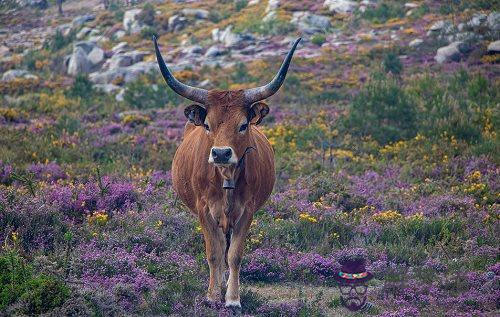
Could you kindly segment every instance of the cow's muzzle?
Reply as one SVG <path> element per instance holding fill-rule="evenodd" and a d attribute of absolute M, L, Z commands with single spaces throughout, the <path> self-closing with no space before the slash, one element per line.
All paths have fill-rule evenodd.
<path fill-rule="evenodd" d="M 238 162 L 237 158 L 234 151 L 231 147 L 212 147 L 209 158 L 209 163 L 213 163 L 217 165 L 224 165 L 237 164 Z"/>

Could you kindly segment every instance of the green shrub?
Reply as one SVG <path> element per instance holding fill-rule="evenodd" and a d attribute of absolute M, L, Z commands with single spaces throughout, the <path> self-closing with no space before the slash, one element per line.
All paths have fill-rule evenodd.
<path fill-rule="evenodd" d="M 71 87 L 67 90 L 66 95 L 74 98 L 89 99 L 91 98 L 94 92 L 92 82 L 87 78 L 89 77 L 85 74 L 78 74 L 75 79 Z"/>
<path fill-rule="evenodd" d="M 23 63 L 27 69 L 31 71 L 35 71 L 36 69 L 36 62 L 40 60 L 43 60 L 44 58 L 40 52 L 39 51 L 31 50 L 26 54 L 25 54 L 23 59 Z"/>
<path fill-rule="evenodd" d="M 417 100 L 421 109 L 419 113 L 419 129 L 422 134 L 429 136 L 438 136 L 444 133 L 459 139 L 474 143 L 485 141 L 483 135 L 485 128 L 490 126 L 490 130 L 498 124 L 498 113 L 495 109 L 497 102 L 497 93 L 495 85 L 491 85 L 484 76 L 475 74 L 471 75 L 466 70 L 461 70 L 451 77 L 446 76 L 440 77 L 434 77 L 426 76 L 412 83 L 408 90 Z"/>
<path fill-rule="evenodd" d="M 71 31 L 67 36 L 64 36 L 60 30 L 57 30 L 54 36 L 49 40 L 44 43 L 44 47 L 49 50 L 53 52 L 55 52 L 65 47 L 70 44 L 74 41 L 76 35 L 75 31 Z"/>
<path fill-rule="evenodd" d="M 348 132 L 360 136 L 371 136 L 381 144 L 385 144 L 403 139 L 407 139 L 415 136 L 417 132 L 417 106 L 412 97 L 401 88 L 394 79 L 388 78 L 376 74 L 354 99 L 350 107 L 349 112 L 344 122 Z"/>
<path fill-rule="evenodd" d="M 148 3 L 146 3 L 143 7 L 142 11 L 141 11 L 137 17 L 138 21 L 144 24 L 149 26 L 153 26 L 154 25 L 155 17 L 155 10 L 152 4 Z"/>
<path fill-rule="evenodd" d="M 369 8 L 361 14 L 363 18 L 375 23 L 384 23 L 390 19 L 395 18 L 399 18 L 404 17 L 405 13 L 403 5 L 400 3 L 382 3 L 374 8 Z"/>
<path fill-rule="evenodd" d="M 31 315 L 44 313 L 56 307 L 61 306 L 70 294 L 69 289 L 60 281 L 52 277 L 44 275 L 34 275 L 31 266 L 26 265 L 21 257 L 13 250 L 9 250 L 0 254 L 0 310 L 4 310 L 10 305 L 19 301 L 23 313 Z"/>
<path fill-rule="evenodd" d="M 168 103 L 178 104 L 180 101 L 180 97 L 171 90 L 163 86 L 163 81 L 151 74 L 140 76 L 138 80 L 128 83 L 124 95 L 124 102 L 130 107 L 139 109 L 158 108 L 164 107 Z"/>
<path fill-rule="evenodd" d="M 403 65 L 398 55 L 392 52 L 389 52 L 389 53 L 385 55 L 382 64 L 386 73 L 391 73 L 395 75 L 400 75 L 403 70 Z"/>
<path fill-rule="evenodd" d="M 311 38 L 311 42 L 316 45 L 320 46 L 326 42 L 326 36 L 321 34 L 316 34 Z"/>
<path fill-rule="evenodd" d="M 146 26 L 141 30 L 140 34 L 143 39 L 147 39 L 147 40 L 151 39 L 153 35 L 158 36 L 158 34 L 155 28 L 150 26 Z"/>
<path fill-rule="evenodd" d="M 234 4 L 235 6 L 235 10 L 238 12 L 245 8 L 246 6 L 247 8 L 248 2 L 247 0 L 237 0 L 237 2 L 236 0 Z"/>

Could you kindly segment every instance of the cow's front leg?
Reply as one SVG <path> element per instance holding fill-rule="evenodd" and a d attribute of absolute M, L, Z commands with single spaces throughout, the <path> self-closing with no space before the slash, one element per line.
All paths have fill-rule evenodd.
<path fill-rule="evenodd" d="M 227 289 L 225 299 L 225 307 L 241 308 L 239 285 L 239 281 L 240 267 L 247 234 L 251 222 L 252 216 L 244 212 L 238 223 L 234 226 L 228 254 L 229 276 L 227 284 Z"/>
<path fill-rule="evenodd" d="M 205 242 L 206 252 L 210 275 L 209 284 L 207 294 L 207 299 L 210 301 L 221 301 L 223 271 L 225 267 L 224 260 L 225 239 L 222 231 L 219 227 L 217 223 L 208 212 L 201 214 L 200 216 L 200 220 Z"/>

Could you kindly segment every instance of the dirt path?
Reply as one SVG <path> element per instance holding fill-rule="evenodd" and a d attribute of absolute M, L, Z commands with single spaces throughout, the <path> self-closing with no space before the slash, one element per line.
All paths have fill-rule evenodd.
<path fill-rule="evenodd" d="M 257 284 L 246 286 L 246 288 L 260 295 L 271 303 L 288 302 L 301 299 L 305 300 L 309 303 L 316 303 L 313 305 L 318 305 L 323 308 L 323 310 L 327 316 L 344 316 L 348 315 L 347 311 L 341 307 L 331 307 L 332 300 L 339 297 L 339 293 L 338 288 L 334 287 L 314 286 L 309 286 L 298 284 L 289 284 Z"/>

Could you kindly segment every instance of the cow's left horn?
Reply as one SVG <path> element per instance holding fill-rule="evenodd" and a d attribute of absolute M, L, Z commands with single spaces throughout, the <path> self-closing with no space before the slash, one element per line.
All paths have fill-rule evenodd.
<path fill-rule="evenodd" d="M 285 79 L 292 58 L 295 50 L 301 39 L 302 38 L 298 38 L 294 43 L 292 48 L 287 55 L 278 72 L 271 82 L 264 86 L 259 87 L 246 90 L 245 93 L 245 99 L 248 104 L 252 104 L 256 102 L 267 98 L 271 96 L 277 92 L 283 83 Z"/>
<path fill-rule="evenodd" d="M 160 52 L 157 42 L 156 36 L 153 36 L 157 60 L 162 74 L 168 86 L 178 94 L 182 96 L 195 102 L 201 103 L 203 105 L 206 103 L 208 92 L 207 90 L 190 86 L 182 83 L 175 78 L 166 65 Z"/>

